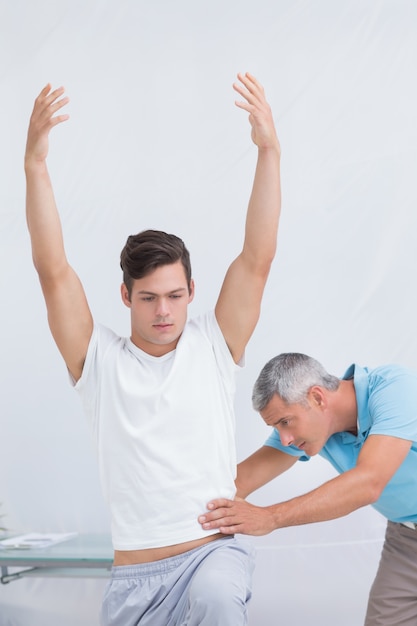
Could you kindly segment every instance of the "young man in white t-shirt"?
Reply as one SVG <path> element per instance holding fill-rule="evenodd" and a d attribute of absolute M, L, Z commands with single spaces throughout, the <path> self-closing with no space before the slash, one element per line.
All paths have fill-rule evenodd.
<path fill-rule="evenodd" d="M 129 237 L 120 257 L 123 274 L 121 296 L 131 315 L 130 338 L 122 337 L 94 322 L 82 285 L 65 255 L 60 222 L 47 169 L 48 138 L 51 128 L 69 118 L 59 111 L 69 102 L 62 87 L 53 91 L 48 84 L 37 97 L 29 126 L 25 160 L 27 187 L 27 220 L 32 244 L 33 258 L 46 302 L 50 328 L 83 403 L 97 444 L 103 489 L 110 508 L 115 554 L 113 572 L 103 602 L 102 623 L 107 626 L 242 625 L 247 623 L 247 604 L 251 596 L 252 549 L 239 540 L 203 530 L 197 520 L 204 503 L 219 494 L 229 498 L 234 496 L 235 463 L 233 398 L 235 374 L 259 316 L 262 294 L 275 253 L 280 207 L 280 150 L 272 115 L 261 85 L 251 74 L 239 74 L 234 88 L 243 99 L 235 104 L 249 113 L 253 141 L 258 149 L 258 160 L 246 220 L 243 250 L 228 268 L 214 311 L 187 322 L 188 305 L 195 295 L 188 252 L 180 238 L 160 231 L 145 231 Z"/>

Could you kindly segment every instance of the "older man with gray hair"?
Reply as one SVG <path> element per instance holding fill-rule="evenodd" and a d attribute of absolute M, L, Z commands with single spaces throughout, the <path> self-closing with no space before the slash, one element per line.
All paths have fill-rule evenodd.
<path fill-rule="evenodd" d="M 280 528 L 335 519 L 370 504 L 388 519 L 385 539 L 378 571 L 370 593 L 365 626 L 415 626 L 417 622 L 417 371 L 396 365 L 386 365 L 372 369 L 354 364 L 349 367 L 342 378 L 331 375 L 314 359 L 303 354 L 289 353 L 274 357 L 263 368 L 254 386 L 253 405 L 273 431 L 263 446 L 238 466 L 237 485 L 237 500 L 217 499 L 208 503 L 208 512 L 200 516 L 199 521 L 205 529 L 216 529 L 225 534 L 263 535 Z M 265 507 L 254 506 L 242 499 L 294 465 L 297 460 L 306 461 L 317 454 L 328 460 L 340 474 L 312 491 L 284 502 Z"/>

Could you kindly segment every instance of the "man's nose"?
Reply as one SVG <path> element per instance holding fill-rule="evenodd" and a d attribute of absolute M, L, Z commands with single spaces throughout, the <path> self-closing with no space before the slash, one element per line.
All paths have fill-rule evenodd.
<path fill-rule="evenodd" d="M 156 313 L 159 317 L 164 317 L 168 315 L 169 313 L 169 304 L 167 299 L 165 298 L 159 298 L 157 302 Z"/>
<path fill-rule="evenodd" d="M 293 436 L 289 433 L 280 433 L 280 438 L 283 445 L 287 447 L 293 444 L 294 439 Z"/>

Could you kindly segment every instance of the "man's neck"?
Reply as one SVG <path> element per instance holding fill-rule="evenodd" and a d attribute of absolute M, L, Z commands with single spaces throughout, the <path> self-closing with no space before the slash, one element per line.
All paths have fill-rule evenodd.
<path fill-rule="evenodd" d="M 340 385 L 336 393 L 336 404 L 335 408 L 339 423 L 340 431 L 349 432 L 357 435 L 357 407 L 356 394 L 353 379 L 348 380 L 341 380 Z"/>

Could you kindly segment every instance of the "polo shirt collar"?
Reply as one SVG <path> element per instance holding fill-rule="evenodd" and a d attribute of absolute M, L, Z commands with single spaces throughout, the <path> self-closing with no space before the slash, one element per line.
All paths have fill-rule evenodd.
<path fill-rule="evenodd" d="M 366 436 L 372 424 L 368 408 L 369 386 L 368 374 L 366 370 L 356 364 L 351 364 L 343 376 L 343 380 L 351 380 L 353 379 L 355 390 L 357 405 L 358 438 L 363 440 Z"/>

